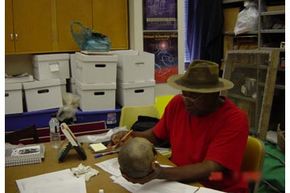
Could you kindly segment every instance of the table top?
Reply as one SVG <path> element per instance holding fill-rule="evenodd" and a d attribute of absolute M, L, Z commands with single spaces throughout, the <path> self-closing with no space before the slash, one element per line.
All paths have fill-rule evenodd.
<path fill-rule="evenodd" d="M 84 144 L 83 147 L 87 155 L 87 160 L 80 160 L 75 150 L 71 150 L 63 163 L 59 163 L 57 159 L 58 155 L 58 150 L 51 147 L 50 143 L 45 143 L 45 158 L 42 163 L 38 164 L 25 165 L 10 167 L 5 167 L 5 193 L 18 193 L 19 191 L 16 184 L 16 180 L 33 176 L 43 174 L 60 170 L 72 168 L 77 167 L 81 163 L 86 166 L 90 166 L 95 169 L 99 171 L 98 175 L 93 177 L 86 183 L 87 193 L 96 193 L 100 189 L 104 189 L 105 192 L 110 192 L 127 193 L 127 190 L 121 186 L 117 184 L 112 182 L 110 178 L 111 175 L 95 165 L 97 163 L 117 156 L 117 154 L 108 155 L 98 158 L 94 158 L 94 153 L 89 149 L 87 144 Z M 162 164 L 173 165 L 173 163 L 165 157 L 161 155 L 157 155 L 157 160 Z"/>

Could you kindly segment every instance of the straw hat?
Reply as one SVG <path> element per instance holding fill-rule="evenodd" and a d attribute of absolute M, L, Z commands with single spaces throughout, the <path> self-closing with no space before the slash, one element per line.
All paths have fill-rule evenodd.
<path fill-rule="evenodd" d="M 168 84 L 174 88 L 185 91 L 200 93 L 209 93 L 218 92 L 224 90 L 231 89 L 234 85 L 231 81 L 221 78 L 219 78 L 219 73 L 218 64 L 210 61 L 202 60 L 194 60 L 189 66 L 187 71 L 182 75 L 174 75 L 170 77 L 167 81 Z"/>

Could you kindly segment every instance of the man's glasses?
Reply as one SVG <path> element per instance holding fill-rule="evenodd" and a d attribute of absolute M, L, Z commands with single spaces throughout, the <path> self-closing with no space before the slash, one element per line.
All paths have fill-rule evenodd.
<path fill-rule="evenodd" d="M 202 99 L 203 95 L 199 95 L 196 97 L 191 97 L 185 96 L 183 95 L 184 100 L 191 103 L 194 103 L 201 99 Z"/>

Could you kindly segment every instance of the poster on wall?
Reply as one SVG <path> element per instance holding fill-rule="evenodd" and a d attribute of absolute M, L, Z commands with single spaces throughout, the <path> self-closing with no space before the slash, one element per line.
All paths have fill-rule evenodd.
<path fill-rule="evenodd" d="M 143 15 L 144 21 L 144 30 L 176 30 L 177 28 L 177 0 L 143 0 L 144 5 L 143 7 L 144 11 L 143 9 L 144 17 Z"/>
<path fill-rule="evenodd" d="M 172 75 L 178 73 L 178 61 L 177 32 L 145 32 L 144 35 L 144 51 L 152 53 L 155 55 L 155 79 L 156 83 L 166 83 L 167 79 Z"/>

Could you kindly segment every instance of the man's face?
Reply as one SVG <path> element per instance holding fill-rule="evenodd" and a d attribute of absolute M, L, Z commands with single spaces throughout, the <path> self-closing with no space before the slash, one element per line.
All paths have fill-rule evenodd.
<path fill-rule="evenodd" d="M 197 93 L 185 91 L 182 91 L 182 93 L 184 101 L 185 106 L 187 111 L 194 115 L 201 116 L 207 115 L 208 114 L 213 111 L 216 107 L 217 101 L 219 94 L 220 93 Z"/>

